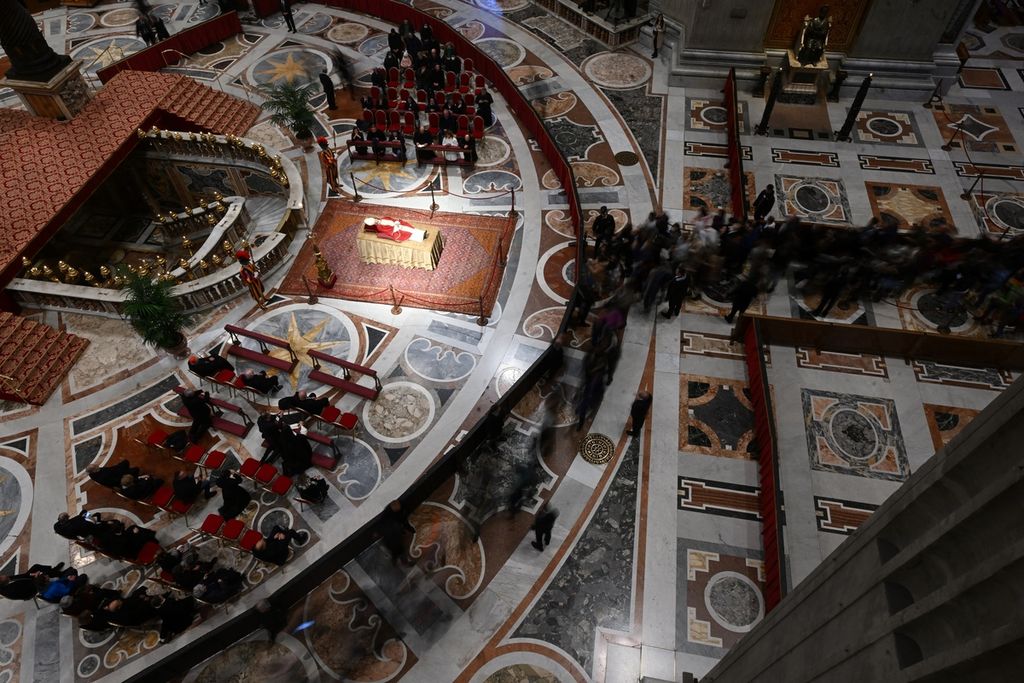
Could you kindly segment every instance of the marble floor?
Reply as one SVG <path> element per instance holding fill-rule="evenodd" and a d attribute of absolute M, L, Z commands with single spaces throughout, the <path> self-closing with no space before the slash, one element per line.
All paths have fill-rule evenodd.
<path fill-rule="evenodd" d="M 569 335 L 566 373 L 526 394 L 505 424 L 501 444 L 449 479 L 409 516 L 415 531 L 403 539 L 411 562 L 394 564 L 379 543 L 346 564 L 287 610 L 286 625 L 273 641 L 264 630 L 238 635 L 238 641 L 179 680 L 507 682 L 678 680 L 683 671 L 703 675 L 765 615 L 757 466 L 750 456 L 752 417 L 741 350 L 729 342 L 725 295 L 710 289 L 672 321 L 632 311 L 615 379 L 594 419 L 577 432 L 572 406 L 588 335 L 582 326 Z M 517 187 L 515 234 L 494 312 L 484 326 L 472 316 L 322 298 L 317 305 L 274 291 L 286 268 L 268 284 L 274 297 L 265 313 L 240 298 L 206 315 L 188 335 L 193 350 L 220 349 L 224 323 L 238 323 L 374 367 L 384 387 L 376 403 L 328 393 L 338 407 L 359 415 L 360 434 L 333 439 L 342 456 L 323 505 L 302 507 L 292 499 L 256 495 L 243 519 L 263 530 L 283 522 L 311 532 L 292 562 L 303 567 L 348 536 L 407 488 L 473 426 L 551 342 L 571 293 L 575 248 L 565 199 L 550 168 L 500 100 L 475 169 L 415 170 L 341 159 L 342 168 L 378 188 L 360 188 L 368 203 L 426 210 L 432 185 L 443 211 L 506 216 L 513 208 L 505 188 Z M 849 143 L 835 145 L 809 129 L 781 128 L 768 137 L 752 136 L 764 101 L 741 93 L 747 192 L 774 184 L 779 198 L 775 211 L 842 225 L 862 225 L 875 215 L 891 215 L 903 225 L 942 219 L 964 236 L 1024 229 L 1015 220 L 1024 204 L 1019 145 L 1024 138 L 1019 31 L 977 31 L 978 55 L 939 111 L 870 93 Z M 573 168 L 587 219 L 606 204 L 620 227 L 660 206 L 675 220 L 690 221 L 699 207 L 719 205 L 730 190 L 724 171 L 724 114 L 717 91 L 668 86 L 678 46 L 652 61 L 643 45 L 613 51 L 527 0 L 414 0 L 412 4 L 452 25 L 498 61 L 540 115 Z M 210 610 L 174 643 L 196 640 L 274 592 L 287 577 L 197 536 L 190 523 L 111 496 L 88 481 L 84 468 L 126 456 L 164 475 L 174 469 L 131 440 L 152 428 L 182 426 L 172 388 L 194 383 L 180 361 L 144 348 L 121 321 L 40 311 L 30 313 L 94 342 L 62 387 L 42 408 L 0 404 L 0 487 L 3 571 L 21 571 L 34 562 L 72 562 L 97 582 L 127 590 L 148 581 L 138 572 L 70 545 L 50 530 L 58 511 L 98 510 L 153 527 L 164 546 L 190 541 L 245 574 L 246 592 L 225 610 Z M 915 470 L 1015 379 L 1007 373 L 866 355 L 771 347 L 768 380 L 773 390 L 786 509 L 786 566 L 790 585 L 804 578 Z M 364 85 L 386 46 L 387 25 L 375 18 L 304 2 L 294 7 L 298 33 L 288 34 L 279 15 L 245 22 L 243 34 L 202 51 L 174 69 L 244 98 L 257 83 L 311 78 L 339 47 Z M 0 603 L 0 681 L 119 681 L 173 657 L 176 645 L 159 645 L 155 632 L 84 635 L 53 606 L 4 601 Z M 139 49 L 131 4 L 104 2 L 93 8 L 56 8 L 37 15 L 48 41 L 62 51 L 102 65 L 113 43 L 127 53 Z M 940 324 L 925 287 L 897 301 L 859 302 L 832 311 L 831 322 L 934 331 Z M 317 161 L 263 115 L 248 135 L 291 159 L 303 173 L 311 225 L 329 200 Z M 216 3 L 173 0 L 156 6 L 173 32 L 216 14 Z M 785 278 L 756 311 L 806 318 L 813 306 Z M 242 439 L 213 431 L 208 444 L 228 453 L 228 468 L 261 451 L 256 431 Z M 640 439 L 624 435 L 629 405 L 638 388 L 654 391 L 652 414 Z M 547 551 L 530 547 L 532 518 L 546 500 L 560 511 Z M 354 125 L 352 110 L 328 111 L 321 95 L 316 101 L 319 132 L 343 137 Z M 593 466 L 578 456 L 579 438 L 585 433 L 606 435 L 613 448 L 609 462 Z M 973 163 L 1003 169 L 1000 178 L 964 201 Z M 537 468 L 536 482 L 514 515 L 508 501 L 525 466 Z M 944 153 L 950 122 L 966 117 L 977 134 Z M 843 124 L 850 100 L 824 106 L 818 126 Z M 309 379 L 310 362 L 301 362 L 285 384 L 325 392 Z M 535 444 L 547 411 L 555 437 L 538 456 Z M 980 336 L 986 332 L 966 320 L 953 333 Z M 0 89 L 0 106 L 18 106 L 11 92 Z M 253 418 L 266 407 L 245 405 Z"/>

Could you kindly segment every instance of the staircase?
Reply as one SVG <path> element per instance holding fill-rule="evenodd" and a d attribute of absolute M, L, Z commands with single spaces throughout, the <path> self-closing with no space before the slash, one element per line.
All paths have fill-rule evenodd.
<path fill-rule="evenodd" d="M 55 329 L 47 325 L 23 318 L 8 312 L 0 312 L 0 398 L 39 405 L 44 404 L 72 367 L 88 344 L 88 340 Z"/>
<path fill-rule="evenodd" d="M 191 78 L 181 76 L 179 81 L 167 94 L 158 106 L 167 113 L 182 119 L 210 132 L 221 134 L 244 135 L 255 122 L 261 110 L 255 105 L 199 83 Z"/>

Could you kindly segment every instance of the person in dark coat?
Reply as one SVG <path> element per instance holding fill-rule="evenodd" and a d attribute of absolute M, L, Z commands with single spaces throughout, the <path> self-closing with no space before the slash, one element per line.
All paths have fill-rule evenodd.
<path fill-rule="evenodd" d="M 233 372 L 235 367 L 225 358 L 217 354 L 212 353 L 206 356 L 202 357 L 191 356 L 189 360 L 189 369 L 196 374 L 202 377 L 210 377 L 225 369 Z"/>
<path fill-rule="evenodd" d="M 535 540 L 530 544 L 539 551 L 543 551 L 546 545 L 550 544 L 552 531 L 559 513 L 557 509 L 550 508 L 545 500 L 540 509 L 531 528 L 535 533 Z"/>
<path fill-rule="evenodd" d="M 388 36 L 388 43 L 389 49 L 393 52 L 399 52 L 403 50 L 405 46 L 402 37 L 396 28 L 392 28 Z"/>
<path fill-rule="evenodd" d="M 133 627 L 138 626 L 153 620 L 157 617 L 157 611 L 152 601 L 143 589 L 140 595 L 139 591 L 129 597 L 116 599 L 109 602 L 99 611 L 100 616 L 113 625 Z"/>
<path fill-rule="evenodd" d="M 773 185 L 769 184 L 759 194 L 755 200 L 753 207 L 755 220 L 761 220 L 771 212 L 775 202 L 775 190 Z"/>
<path fill-rule="evenodd" d="M 325 94 L 328 107 L 331 110 L 335 110 L 337 106 L 335 97 L 334 84 L 326 70 L 320 72 L 318 77 Z"/>
<path fill-rule="evenodd" d="M 484 87 L 475 97 L 476 114 L 482 117 L 486 126 L 492 125 L 494 121 L 493 111 L 492 113 L 493 96 Z"/>
<path fill-rule="evenodd" d="M 290 32 L 297 32 L 292 11 L 290 0 L 280 0 L 280 4 L 281 12 Z"/>
<path fill-rule="evenodd" d="M 143 16 L 138 19 L 135 24 L 135 30 L 136 36 L 144 40 L 147 46 L 152 45 L 156 42 L 156 37 L 154 29 L 149 20 Z"/>
<path fill-rule="evenodd" d="M 216 484 L 221 491 L 223 499 L 223 504 L 218 511 L 220 515 L 226 519 L 232 519 L 238 516 L 248 505 L 251 500 L 251 495 L 242 486 L 242 477 L 233 471 L 225 471 L 217 480 Z"/>
<path fill-rule="evenodd" d="M 383 545 L 392 556 L 393 564 L 400 560 L 404 562 L 409 561 L 404 540 L 405 532 L 415 533 L 415 528 L 408 522 L 408 514 L 404 510 L 399 500 L 393 500 L 380 518 L 379 527 Z"/>
<path fill-rule="evenodd" d="M 191 443 L 197 443 L 210 427 L 212 423 L 213 412 L 209 400 L 209 394 L 201 389 L 187 391 L 181 395 L 182 402 L 192 419 L 192 424 L 189 430 L 188 438 Z"/>
<path fill-rule="evenodd" d="M 614 217 L 609 214 L 607 206 L 601 206 L 591 226 L 591 232 L 595 238 L 595 253 L 603 243 L 610 243 L 614 236 L 615 230 L 615 222 Z"/>
<path fill-rule="evenodd" d="M 275 525 L 269 535 L 256 543 L 252 551 L 253 556 L 262 561 L 271 563 L 279 566 L 287 563 L 290 542 L 301 544 L 308 540 L 308 532 L 300 530 L 298 531 Z"/>
<path fill-rule="evenodd" d="M 84 540 L 92 536 L 100 526 L 86 517 L 88 513 L 84 510 L 72 518 L 68 513 L 60 513 L 57 521 L 53 526 L 55 532 L 59 535 L 70 540 Z"/>
<path fill-rule="evenodd" d="M 151 19 L 153 30 L 157 41 L 169 40 L 170 36 L 169 32 L 163 19 L 157 16 L 152 16 Z"/>
<path fill-rule="evenodd" d="M 418 129 L 413 138 L 416 149 L 417 163 L 431 162 L 435 159 L 436 155 L 435 151 L 427 147 L 435 143 L 434 136 L 431 134 L 428 126 L 424 125 Z"/>
<path fill-rule="evenodd" d="M 308 393 L 304 390 L 299 390 L 294 395 L 280 399 L 278 405 L 281 410 L 286 410 L 297 409 L 312 415 L 318 415 L 329 405 L 329 401 L 326 397 L 318 398 L 315 393 Z"/>
<path fill-rule="evenodd" d="M 186 471 L 180 470 L 175 473 L 172 485 L 175 498 L 190 504 L 194 502 L 198 497 L 200 492 L 204 492 L 207 499 L 212 498 L 215 494 L 211 491 L 212 481 L 205 479 L 201 476 L 196 477 Z"/>
<path fill-rule="evenodd" d="M 114 465 L 102 467 L 94 465 L 89 465 L 86 469 L 89 477 L 94 481 L 103 486 L 110 488 L 115 488 L 119 486 L 124 476 L 129 475 L 136 477 L 140 474 L 139 468 L 131 466 L 128 460 L 123 459 Z"/>
<path fill-rule="evenodd" d="M 111 630 L 112 626 L 102 615 L 97 612 L 90 610 L 85 610 L 78 615 L 77 623 L 80 628 L 87 631 L 96 632 L 105 632 Z"/>
<path fill-rule="evenodd" d="M 121 484 L 118 490 L 124 496 L 133 500 L 144 500 L 152 496 L 163 484 L 163 480 L 159 478 L 155 478 L 149 475 L 142 475 L 135 477 L 127 473 L 121 480 Z"/>
<path fill-rule="evenodd" d="M 12 600 L 30 600 L 36 596 L 41 586 L 45 586 L 50 578 L 59 577 L 62 570 L 63 562 L 55 566 L 33 565 L 27 572 L 13 575 L 0 575 L 0 596 Z"/>
<path fill-rule="evenodd" d="M 244 585 L 243 576 L 238 572 L 229 568 L 223 567 L 212 571 L 205 576 L 202 582 L 194 586 L 193 595 L 202 601 L 214 604 L 219 604 L 225 602 L 239 593 Z"/>
<path fill-rule="evenodd" d="M 277 376 L 270 377 L 264 369 L 258 372 L 248 370 L 241 375 L 244 385 L 254 389 L 258 392 L 264 394 L 272 394 L 278 392 L 282 388 Z"/>
<path fill-rule="evenodd" d="M 198 611 L 195 600 L 190 596 L 176 599 L 167 596 L 155 611 L 161 620 L 160 637 L 161 642 L 168 642 L 191 626 Z"/>
<path fill-rule="evenodd" d="M 689 290 L 689 277 L 684 267 L 680 265 L 676 270 L 675 277 L 667 284 L 667 292 L 668 310 L 662 313 L 662 316 L 669 319 L 674 317 L 680 313 L 682 305 Z"/>
<path fill-rule="evenodd" d="M 652 402 L 652 395 L 648 392 L 643 391 L 638 393 L 630 408 L 631 427 L 629 435 L 635 437 L 639 436 Z"/>
<path fill-rule="evenodd" d="M 285 428 L 277 433 L 272 443 L 273 450 L 281 456 L 283 473 L 288 476 L 295 476 L 302 473 L 312 465 L 312 447 L 306 437 L 293 431 L 289 428 Z"/>
<path fill-rule="evenodd" d="M 460 147 L 462 147 L 464 151 L 464 160 L 470 163 L 477 162 L 476 142 L 472 135 L 466 133 L 460 140 Z"/>

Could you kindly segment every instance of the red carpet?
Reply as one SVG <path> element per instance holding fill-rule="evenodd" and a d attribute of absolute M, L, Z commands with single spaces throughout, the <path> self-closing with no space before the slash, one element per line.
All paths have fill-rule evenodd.
<path fill-rule="evenodd" d="M 479 315 L 482 300 L 484 316 L 490 316 L 504 270 L 501 261 L 507 254 L 514 224 L 510 218 L 436 212 L 432 219 L 428 211 L 358 204 L 332 199 L 315 226 L 316 242 L 339 279 L 332 289 L 326 290 L 318 285 L 311 240 L 304 245 L 280 289 L 284 294 L 305 295 L 304 275 L 317 296 L 392 304 L 392 286 L 399 305 Z M 362 263 L 357 252 L 356 238 L 367 216 L 403 219 L 416 228 L 441 231 L 445 247 L 435 271 Z"/>

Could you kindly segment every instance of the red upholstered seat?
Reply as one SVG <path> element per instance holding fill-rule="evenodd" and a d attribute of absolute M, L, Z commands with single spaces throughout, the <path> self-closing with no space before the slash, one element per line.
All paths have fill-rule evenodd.
<path fill-rule="evenodd" d="M 260 466 L 255 475 L 255 479 L 261 484 L 266 485 L 276 477 L 278 473 L 277 469 L 274 465 L 267 463 Z"/>
<path fill-rule="evenodd" d="M 463 70 L 469 72 L 474 71 L 474 62 L 472 58 L 463 58 Z"/>
<path fill-rule="evenodd" d="M 205 447 L 194 444 L 189 447 L 184 454 L 183 459 L 186 462 L 194 464 L 198 464 L 201 460 L 206 451 Z"/>
<path fill-rule="evenodd" d="M 161 508 L 166 508 L 173 498 L 173 490 L 171 486 L 166 485 L 159 488 L 153 495 L 150 502 L 154 505 Z"/>
<path fill-rule="evenodd" d="M 253 458 L 247 458 L 242 464 L 238 472 L 243 476 L 249 478 L 253 478 L 256 474 L 260 467 L 260 462 Z"/>
<path fill-rule="evenodd" d="M 210 513 L 203 522 L 199 530 L 204 533 L 214 535 L 218 533 L 224 524 L 224 519 L 221 515 L 214 513 Z"/>
<path fill-rule="evenodd" d="M 274 480 L 270 488 L 273 493 L 280 496 L 286 494 L 291 489 L 293 482 L 292 478 L 284 475 L 280 475 Z"/>
<path fill-rule="evenodd" d="M 174 576 L 169 572 L 165 570 L 161 569 L 159 575 L 160 580 L 165 583 L 174 584 L 176 583 Z"/>
<path fill-rule="evenodd" d="M 143 546 L 135 560 L 136 563 L 147 566 L 153 562 L 161 550 L 161 547 L 159 543 L 155 541 L 149 541 Z"/>
<path fill-rule="evenodd" d="M 341 414 L 341 411 L 337 408 L 333 406 L 326 406 L 320 414 L 320 417 L 324 420 L 328 422 L 335 422 Z"/>
<path fill-rule="evenodd" d="M 166 440 L 168 436 L 166 432 L 160 429 L 155 429 L 147 435 L 146 443 L 151 446 L 162 446 Z"/>
<path fill-rule="evenodd" d="M 203 466 L 210 469 L 217 469 L 225 462 L 226 456 L 223 452 L 215 450 L 209 452 L 203 462 Z"/>
<path fill-rule="evenodd" d="M 223 383 L 231 383 L 235 376 L 233 371 L 228 369 L 223 369 L 215 374 L 213 378 L 216 382 Z"/>
<path fill-rule="evenodd" d="M 258 531 L 250 529 L 245 532 L 239 543 L 240 548 L 245 551 L 251 551 L 258 542 L 263 539 L 263 535 Z"/>
<path fill-rule="evenodd" d="M 224 524 L 219 535 L 226 540 L 233 541 L 237 540 L 241 535 L 246 525 L 241 520 L 235 519 L 231 519 Z"/>
<path fill-rule="evenodd" d="M 177 514 L 185 515 L 191 508 L 191 504 L 179 499 L 174 499 L 171 503 L 170 509 Z"/>
<path fill-rule="evenodd" d="M 350 430 L 356 426 L 358 418 L 355 414 L 348 412 L 342 414 L 338 423 L 343 429 Z"/>

